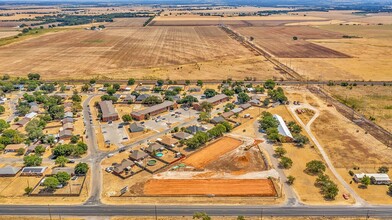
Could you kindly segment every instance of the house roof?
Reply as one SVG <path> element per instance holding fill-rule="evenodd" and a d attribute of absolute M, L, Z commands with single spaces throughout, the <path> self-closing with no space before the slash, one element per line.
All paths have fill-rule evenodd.
<path fill-rule="evenodd" d="M 173 133 L 173 137 L 174 137 L 181 140 L 191 138 L 193 135 L 190 134 L 185 132 L 178 132 L 174 134 Z"/>
<path fill-rule="evenodd" d="M 245 103 L 241 105 L 240 104 L 240 108 L 245 109 L 243 110 L 250 108 L 251 106 L 251 104 L 249 103 Z"/>
<path fill-rule="evenodd" d="M 236 114 L 237 113 L 239 113 L 243 111 L 243 109 L 241 108 L 235 108 L 231 110 L 232 112 Z"/>
<path fill-rule="evenodd" d="M 74 119 L 72 118 L 65 118 L 63 119 L 62 120 L 63 125 L 64 124 L 69 123 L 73 123 L 74 121 Z"/>
<path fill-rule="evenodd" d="M 217 116 L 211 119 L 212 124 L 213 123 L 220 123 L 225 121 L 225 119 L 221 116 Z"/>
<path fill-rule="evenodd" d="M 68 118 L 73 118 L 73 113 L 71 112 L 65 112 L 64 116 L 65 118 L 70 117 Z"/>
<path fill-rule="evenodd" d="M 234 115 L 234 112 L 230 111 L 226 112 L 225 112 L 221 114 L 222 117 L 227 118 L 232 117 L 230 116 Z"/>
<path fill-rule="evenodd" d="M 152 153 L 154 151 L 164 148 L 164 146 L 158 143 L 153 143 L 147 147 L 146 150 L 147 152 Z"/>
<path fill-rule="evenodd" d="M 27 146 L 24 144 L 10 144 L 6 146 L 5 149 L 6 150 L 17 150 L 21 148 L 25 149 Z"/>
<path fill-rule="evenodd" d="M 14 166 L 7 165 L 7 166 L 0 168 L 0 175 L 14 175 L 18 173 L 21 169 L 22 168 L 16 167 L 12 167 Z"/>
<path fill-rule="evenodd" d="M 124 99 L 124 101 L 132 101 L 136 99 L 136 96 L 129 94 L 127 94 Z"/>
<path fill-rule="evenodd" d="M 68 130 L 62 130 L 59 132 L 59 136 L 60 138 L 63 137 L 68 136 L 72 136 L 72 131 Z"/>
<path fill-rule="evenodd" d="M 31 112 L 27 114 L 26 113 L 25 118 L 29 118 L 30 119 L 34 118 L 37 114 L 36 112 Z"/>
<path fill-rule="evenodd" d="M 148 156 L 146 153 L 140 150 L 134 150 L 130 156 L 131 159 L 135 160 L 139 160 L 146 157 L 147 156 Z"/>
<path fill-rule="evenodd" d="M 217 95 L 216 95 L 213 97 L 206 99 L 206 102 L 211 103 L 213 103 L 221 100 L 226 98 L 228 97 L 224 94 L 219 94 Z"/>
<path fill-rule="evenodd" d="M 68 122 L 69 123 L 65 123 L 63 126 L 64 129 L 73 129 L 74 127 L 74 125 L 72 123 Z"/>
<path fill-rule="evenodd" d="M 194 125 L 188 127 L 185 129 L 194 134 L 200 131 L 204 131 L 208 130 L 204 128 L 205 127 Z"/>
<path fill-rule="evenodd" d="M 46 167 L 25 167 L 22 169 L 22 173 L 41 173 L 46 172 L 44 171 L 48 168 Z"/>
<path fill-rule="evenodd" d="M 152 95 L 146 94 L 140 94 L 136 99 L 136 101 L 142 101 L 151 96 Z"/>
<path fill-rule="evenodd" d="M 136 112 L 132 112 L 133 115 L 139 116 L 148 114 L 162 109 L 170 107 L 174 105 L 174 102 L 170 101 L 166 101 L 164 102 L 150 107 Z"/>
<path fill-rule="evenodd" d="M 179 141 L 176 139 L 172 137 L 168 136 L 164 136 L 162 137 L 157 139 L 158 142 L 164 145 L 172 147 L 172 146 L 176 145 Z"/>
<path fill-rule="evenodd" d="M 131 132 L 139 132 L 144 130 L 144 127 L 143 126 L 139 124 L 134 122 L 135 123 L 130 124 L 130 125 L 129 127 Z"/>
<path fill-rule="evenodd" d="M 278 128 L 279 134 L 287 137 L 293 138 L 293 137 L 290 131 L 287 126 L 282 117 L 276 114 L 273 115 L 273 116 L 279 123 Z"/>
<path fill-rule="evenodd" d="M 257 99 L 253 99 L 249 101 L 249 103 L 253 103 L 258 105 L 258 104 L 262 103 Z"/>
<path fill-rule="evenodd" d="M 115 109 L 111 100 L 107 100 L 99 103 L 100 108 L 102 112 L 102 116 L 103 118 L 116 116 L 118 115 Z"/>
<path fill-rule="evenodd" d="M 135 163 L 127 159 L 123 159 L 120 164 L 118 164 L 114 165 L 114 172 L 119 173 L 120 173 L 125 169 L 134 165 Z"/>
<path fill-rule="evenodd" d="M 24 118 L 15 123 L 17 125 L 23 126 L 29 122 L 31 120 L 28 118 Z"/>
<path fill-rule="evenodd" d="M 389 174 L 383 173 L 372 173 L 368 174 L 363 173 L 359 174 L 355 174 L 355 177 L 359 178 L 357 179 L 361 179 L 365 176 L 369 176 L 367 177 L 373 178 L 377 181 L 390 181 L 390 179 L 388 175 Z"/>

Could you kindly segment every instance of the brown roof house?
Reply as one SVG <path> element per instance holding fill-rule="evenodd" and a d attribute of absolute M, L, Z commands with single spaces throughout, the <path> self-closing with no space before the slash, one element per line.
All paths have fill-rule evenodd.
<path fill-rule="evenodd" d="M 11 144 L 7 145 L 4 149 L 4 152 L 16 152 L 19 150 L 17 149 L 23 148 L 21 149 L 25 149 L 28 147 L 24 144 Z"/>
<path fill-rule="evenodd" d="M 113 105 L 112 101 L 103 101 L 99 103 L 100 108 L 102 113 L 102 121 L 105 122 L 118 120 L 119 118 L 118 114 L 115 109 Z"/>
<path fill-rule="evenodd" d="M 143 151 L 139 150 L 135 150 L 131 153 L 130 158 L 131 159 L 135 161 L 139 161 L 144 159 L 149 156 L 148 155 L 148 154 Z"/>

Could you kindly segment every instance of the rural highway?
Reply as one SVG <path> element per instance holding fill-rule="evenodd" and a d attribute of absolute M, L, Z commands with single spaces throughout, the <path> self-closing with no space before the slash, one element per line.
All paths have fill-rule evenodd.
<path fill-rule="evenodd" d="M 25 215 L 32 216 L 43 215 L 47 216 L 51 215 L 56 216 L 156 216 L 191 216 L 196 212 L 205 212 L 209 215 L 214 216 L 236 216 L 240 215 L 247 216 L 337 216 L 364 217 L 368 216 L 373 217 L 388 217 L 392 216 L 392 210 L 390 206 L 374 206 L 366 208 L 350 206 L 298 206 L 294 207 L 282 206 L 240 206 L 242 205 L 229 206 L 199 205 L 201 206 L 185 205 L 176 206 L 172 205 L 140 205 L 118 206 L 107 205 L 87 206 L 37 206 L 33 205 L 25 206 L 13 206 L 5 205 L 0 207 L 0 215 Z"/>

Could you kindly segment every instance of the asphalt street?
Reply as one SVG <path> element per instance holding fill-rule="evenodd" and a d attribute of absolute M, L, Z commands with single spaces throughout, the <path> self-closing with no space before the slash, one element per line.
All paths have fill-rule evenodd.
<path fill-rule="evenodd" d="M 301 206 L 293 207 L 271 206 L 215 206 L 211 205 L 205 206 L 197 206 L 187 205 L 179 206 L 159 205 L 161 206 L 147 205 L 117 206 L 104 205 L 90 206 L 36 206 L 0 206 L 0 215 L 27 215 L 82 216 L 170 216 L 191 216 L 196 212 L 200 211 L 205 212 L 212 216 L 236 216 L 240 215 L 247 216 L 330 216 L 338 216 L 363 217 L 367 216 L 374 217 L 392 217 L 392 210 L 390 206 L 380 206 L 367 208 L 350 206 Z"/>

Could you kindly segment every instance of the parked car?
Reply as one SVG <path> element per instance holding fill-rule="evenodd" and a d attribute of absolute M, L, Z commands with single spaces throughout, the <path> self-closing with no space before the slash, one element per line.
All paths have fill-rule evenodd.
<path fill-rule="evenodd" d="M 67 164 L 68 163 L 72 164 L 75 163 L 75 160 L 68 160 Z"/>

